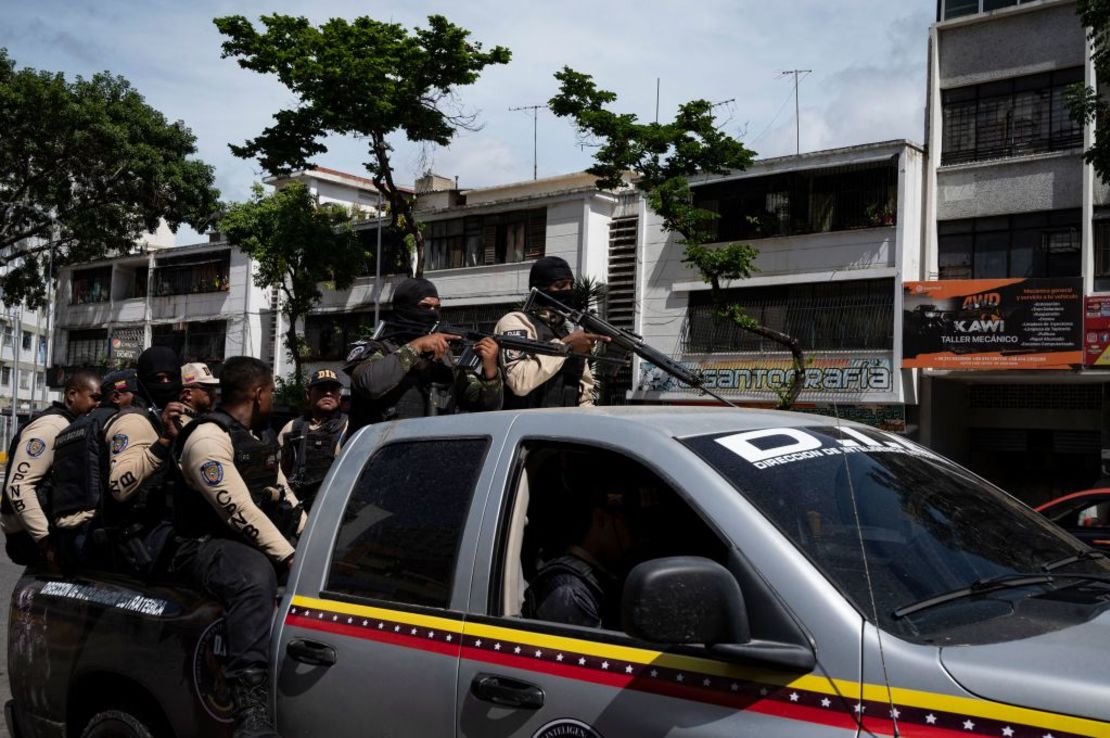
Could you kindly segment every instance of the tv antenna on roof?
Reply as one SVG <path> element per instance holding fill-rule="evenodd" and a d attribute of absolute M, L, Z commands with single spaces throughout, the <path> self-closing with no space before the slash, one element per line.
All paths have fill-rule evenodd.
<path fill-rule="evenodd" d="M 533 118 L 533 180 L 538 179 L 538 111 L 549 107 L 545 104 L 514 107 L 508 109 L 512 112 L 521 111 L 530 113 Z"/>
<path fill-rule="evenodd" d="M 800 119 L 799 96 L 799 75 L 807 75 L 811 74 L 813 70 L 807 69 L 794 69 L 781 72 L 781 76 L 786 76 L 793 75 L 794 79 L 796 110 L 796 154 L 800 154 Z"/>

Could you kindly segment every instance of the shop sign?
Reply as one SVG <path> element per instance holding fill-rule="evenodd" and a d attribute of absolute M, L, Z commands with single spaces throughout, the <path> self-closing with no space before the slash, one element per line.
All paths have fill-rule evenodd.
<path fill-rule="evenodd" d="M 815 355 L 806 357 L 805 377 L 802 394 L 826 395 L 831 394 L 860 395 L 871 393 L 891 394 L 894 390 L 892 358 L 888 355 Z M 700 373 L 705 382 L 705 387 L 725 395 L 763 395 L 773 399 L 777 392 L 786 388 L 795 374 L 791 358 L 785 357 L 717 358 L 682 362 L 683 366 Z M 639 390 L 645 392 L 683 392 L 696 395 L 700 392 L 684 385 L 676 379 L 649 362 L 641 362 Z"/>
<path fill-rule="evenodd" d="M 118 328 L 113 331 L 110 341 L 111 356 L 115 363 L 120 364 L 133 363 L 137 361 L 138 357 L 144 349 L 144 330 L 140 328 Z"/>
<path fill-rule="evenodd" d="M 1088 366 L 1097 366 L 1110 367 L 1110 297 L 1087 297 L 1086 302 L 1086 309 L 1084 325 L 1084 363 Z"/>
<path fill-rule="evenodd" d="M 1033 369 L 1064 369 L 1083 363 L 1083 299 L 1081 278 L 1040 278 L 992 280 L 951 280 L 904 283 L 903 367 L 966 370 Z"/>

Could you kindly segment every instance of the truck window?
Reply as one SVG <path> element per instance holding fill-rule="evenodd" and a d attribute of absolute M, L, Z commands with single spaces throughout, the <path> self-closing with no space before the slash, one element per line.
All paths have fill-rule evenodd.
<path fill-rule="evenodd" d="M 666 481 L 642 464 L 618 453 L 590 447 L 544 441 L 525 442 L 523 471 L 515 481 L 497 549 L 503 554 L 499 587 L 500 602 L 494 603 L 494 614 L 619 631 L 619 606 L 623 579 L 635 565 L 647 560 L 672 555 L 698 555 L 725 563 L 727 547 Z M 567 608 L 558 604 L 559 599 L 576 601 Z"/>
<path fill-rule="evenodd" d="M 462 531 L 489 444 L 489 438 L 396 442 L 379 449 L 365 465 L 348 500 L 331 559 L 325 592 L 385 601 L 442 608 L 448 607 Z"/>

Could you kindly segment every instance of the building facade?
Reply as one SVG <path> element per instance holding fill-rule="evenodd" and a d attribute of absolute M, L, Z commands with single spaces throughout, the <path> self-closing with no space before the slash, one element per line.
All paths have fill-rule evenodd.
<path fill-rule="evenodd" d="M 928 178 L 926 190 L 925 277 L 940 283 L 968 279 L 966 292 L 1005 294 L 998 286 L 1019 279 L 1033 290 L 1072 289 L 1058 309 L 1072 316 L 1066 327 L 1076 357 L 1091 334 L 1082 330 L 1083 314 L 1091 299 L 1110 290 L 1109 190 L 1083 161 L 1083 149 L 1091 142 L 1092 130 L 1070 119 L 1064 98 L 1069 85 L 1095 82 L 1090 53 L 1074 0 L 942 0 L 930 36 L 927 108 Z M 1102 439 L 1109 373 L 1080 359 L 1054 369 L 1030 369 L 1030 362 L 1001 369 L 967 370 L 968 360 L 956 359 L 948 367 L 923 368 L 921 439 L 945 455 L 964 464 L 1033 504 L 1094 484 L 1101 475 L 1100 458 L 1110 446 Z M 1002 319 L 1006 309 L 988 311 Z"/>
<path fill-rule="evenodd" d="M 901 325 L 901 282 L 920 276 L 921 197 L 926 156 L 920 147 L 905 141 L 892 141 L 758 161 L 745 171 L 693 180 L 696 204 L 719 213 L 718 236 L 720 243 L 743 242 L 757 248 L 756 271 L 750 278 L 724 285 L 723 296 L 760 324 L 798 338 L 806 357 L 805 380 L 797 407 L 901 430 L 915 419 L 916 385 L 913 371 L 900 371 Z M 792 374 L 792 358 L 786 349 L 717 317 L 709 287 L 683 259 L 683 246 L 661 229 L 658 216 L 640 208 L 644 223 L 637 278 L 636 329 L 648 343 L 701 373 L 711 388 L 733 401 L 751 405 L 774 405 Z M 717 401 L 682 385 L 652 365 L 636 361 L 633 399 L 644 402 L 693 403 Z"/>

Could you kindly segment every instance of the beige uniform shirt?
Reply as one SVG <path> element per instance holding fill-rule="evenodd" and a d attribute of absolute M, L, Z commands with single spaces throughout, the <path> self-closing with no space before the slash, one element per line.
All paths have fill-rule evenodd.
<path fill-rule="evenodd" d="M 165 463 L 170 450 L 158 443 L 159 435 L 148 418 L 139 413 L 130 412 L 117 414 L 105 426 L 105 440 L 109 453 L 110 466 L 109 475 L 109 488 L 114 499 L 121 502 L 128 500 L 139 488 L 143 481 L 153 474 Z"/>
<path fill-rule="evenodd" d="M 186 483 L 204 497 L 230 527 L 272 559 L 281 562 L 293 555 L 294 549 L 267 516 L 255 504 L 246 485 L 234 464 L 234 453 L 231 437 L 214 423 L 206 423 L 194 431 L 185 442 L 181 455 L 181 469 Z M 306 519 L 302 514 L 301 527 Z"/>
<path fill-rule="evenodd" d="M 549 356 L 503 351 L 504 365 L 504 383 L 507 389 L 517 396 L 525 396 L 556 375 L 566 361 L 564 357 Z M 536 340 L 538 336 L 530 319 L 523 312 L 512 312 L 502 317 L 495 326 L 494 333 L 505 333 Z M 582 407 L 593 406 L 595 381 L 588 363 L 584 370 L 579 384 L 578 405 Z"/>
<path fill-rule="evenodd" d="M 10 476 L 5 481 L 5 493 L 11 502 L 14 514 L 0 516 L 0 527 L 5 535 L 25 530 L 37 542 L 49 534 L 48 517 L 41 507 L 35 490 L 49 472 L 53 462 L 54 442 L 58 434 L 69 425 L 69 421 L 61 415 L 52 414 L 42 416 L 29 424 L 22 433 L 19 444 L 14 450 L 10 466 Z"/>

